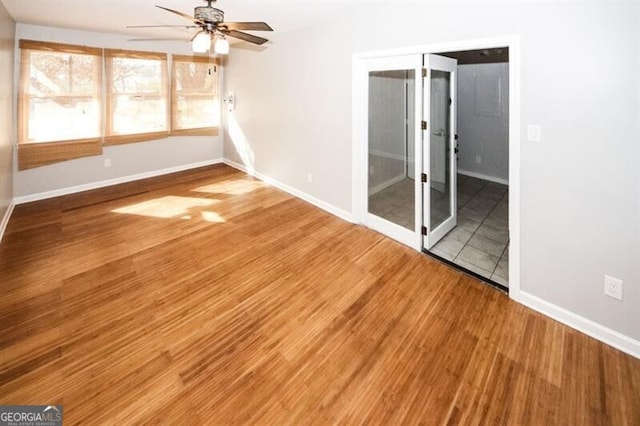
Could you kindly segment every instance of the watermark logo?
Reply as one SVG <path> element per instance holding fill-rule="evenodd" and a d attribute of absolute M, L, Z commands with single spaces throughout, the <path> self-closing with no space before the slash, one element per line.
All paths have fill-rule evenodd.
<path fill-rule="evenodd" d="M 0 426 L 62 426 L 62 405 L 0 405 Z"/>

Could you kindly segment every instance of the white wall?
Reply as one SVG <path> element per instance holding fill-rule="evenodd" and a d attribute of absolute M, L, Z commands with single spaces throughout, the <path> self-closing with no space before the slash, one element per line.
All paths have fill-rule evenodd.
<path fill-rule="evenodd" d="M 13 145 L 15 141 L 15 128 L 13 96 L 14 39 L 15 29 L 15 24 L 2 3 L 0 3 L 0 119 L 0 239 L 3 232 L 3 225 L 6 221 L 5 216 L 13 199 Z"/>
<path fill-rule="evenodd" d="M 337 16 L 331 23 L 331 31 L 318 27 L 283 34 L 277 32 L 267 35 L 271 41 L 263 51 L 246 50 L 232 47 L 227 64 L 234 71 L 225 73 L 226 92 L 235 90 L 237 107 L 228 117 L 224 152 L 225 158 L 244 164 L 248 167 L 345 211 L 351 211 L 351 49 L 349 45 L 349 29 L 344 18 Z M 310 172 L 313 178 L 310 184 L 306 178 Z M 292 5 L 286 7 L 305 7 Z"/>
<path fill-rule="evenodd" d="M 77 159 L 22 171 L 15 171 L 14 188 L 16 197 L 27 197 L 51 191 L 58 191 L 73 187 L 114 179 L 118 179 L 137 174 L 150 173 L 165 169 L 178 168 L 192 164 L 208 162 L 222 157 L 222 144 L 221 137 L 202 136 L 180 136 L 145 142 L 105 147 L 102 155 Z M 16 30 L 16 43 L 21 38 L 84 45 L 97 47 L 155 51 L 179 54 L 191 54 L 189 42 L 127 42 L 128 36 L 61 29 L 23 24 L 18 24 Z M 111 168 L 105 168 L 103 161 L 107 158 L 111 159 Z M 18 75 L 18 60 L 16 60 L 16 88 Z M 16 56 L 20 52 L 16 47 Z"/>
<path fill-rule="evenodd" d="M 640 193 L 637 188 L 640 182 L 639 75 L 640 4 L 627 3 L 553 3 L 482 5 L 395 2 L 392 7 L 370 3 L 356 12 L 332 23 L 330 32 L 325 26 L 273 36 L 274 43 L 261 53 L 233 50 L 227 71 L 227 89 L 236 91 L 239 106 L 234 115 L 235 124 L 247 138 L 256 170 L 345 210 L 351 210 L 351 53 L 516 34 L 521 37 L 521 185 L 521 290 L 538 298 L 636 340 L 640 340 Z M 603 277 L 606 273 L 624 280 L 624 301 L 619 301 L 603 296 Z M 541 125 L 542 142 L 526 142 L 526 123 Z M 225 157 L 239 159 L 232 144 L 225 143 Z M 306 171 L 314 172 L 313 184 L 306 183 Z M 372 23 L 384 23 L 384 30 Z"/>
<path fill-rule="evenodd" d="M 486 64 L 470 64 L 458 66 L 457 129 L 459 137 L 458 170 L 504 181 L 508 181 L 509 173 L 509 119 L 508 115 L 509 85 L 508 77 L 509 71 L 507 63 L 488 63 Z M 476 157 L 480 157 L 480 163 L 476 163 Z"/>

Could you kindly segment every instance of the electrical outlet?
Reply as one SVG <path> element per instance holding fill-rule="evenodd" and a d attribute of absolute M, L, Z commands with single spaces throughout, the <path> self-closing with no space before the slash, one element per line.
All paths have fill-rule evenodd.
<path fill-rule="evenodd" d="M 536 124 L 528 124 L 527 127 L 527 137 L 528 141 L 535 142 L 540 142 L 541 140 L 541 126 Z"/>
<path fill-rule="evenodd" d="M 111 160 L 110 158 L 106 158 L 105 160 L 104 158 L 104 167 L 107 168 L 111 167 Z"/>
<path fill-rule="evenodd" d="M 622 280 L 606 275 L 605 274 L 604 283 L 604 294 L 618 300 L 622 300 L 623 292 L 623 284 Z"/>
<path fill-rule="evenodd" d="M 481 164 L 482 160 L 482 157 L 480 156 L 476 156 L 475 159 L 476 164 Z"/>
<path fill-rule="evenodd" d="M 313 178 L 312 173 L 308 173 L 307 175 L 307 179 L 308 183 L 312 183 L 313 182 Z"/>

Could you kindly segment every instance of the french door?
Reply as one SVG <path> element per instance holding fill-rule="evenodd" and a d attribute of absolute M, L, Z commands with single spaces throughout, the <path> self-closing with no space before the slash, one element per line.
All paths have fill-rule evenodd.
<path fill-rule="evenodd" d="M 366 59 L 363 64 L 367 82 L 362 88 L 364 119 L 359 131 L 364 141 L 362 155 L 363 160 L 362 176 L 367 188 L 362 191 L 364 211 L 363 220 L 365 225 L 416 249 L 430 248 L 456 225 L 455 93 L 456 61 L 445 57 L 419 54 Z"/>
<path fill-rule="evenodd" d="M 363 175 L 366 188 L 363 192 L 366 209 L 363 219 L 365 225 L 412 247 L 421 245 L 419 231 L 422 225 L 422 191 L 420 179 L 414 179 L 421 174 L 421 149 L 422 133 L 419 124 L 422 118 L 422 55 L 413 55 L 366 59 L 364 66 L 366 77 L 366 84 L 362 93 L 366 99 L 366 125 L 362 126 L 366 149 L 362 154 L 364 159 Z"/>
<path fill-rule="evenodd" d="M 425 73 L 423 73 L 424 97 L 423 136 L 424 140 L 423 161 L 423 225 L 423 247 L 429 249 L 457 225 L 456 180 L 457 171 L 456 98 L 456 75 L 457 61 L 450 58 L 431 54 L 424 56 Z"/>

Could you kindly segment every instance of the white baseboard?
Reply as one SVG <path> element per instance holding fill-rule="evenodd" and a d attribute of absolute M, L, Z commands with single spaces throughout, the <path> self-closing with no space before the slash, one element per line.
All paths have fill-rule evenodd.
<path fill-rule="evenodd" d="M 260 173 L 256 171 L 251 172 L 243 165 L 227 159 L 226 158 L 222 161 L 228 165 L 241 171 L 257 178 L 268 184 L 273 186 L 286 192 L 336 216 L 350 223 L 355 223 L 355 219 L 352 213 L 339 208 L 331 204 L 316 198 L 306 193 Z"/>
<path fill-rule="evenodd" d="M 403 174 L 392 178 L 377 185 L 369 190 L 368 195 L 370 196 L 382 191 L 395 184 L 405 179 L 405 174 Z"/>
<path fill-rule="evenodd" d="M 505 185 L 509 185 L 509 181 L 508 180 L 496 177 L 489 176 L 474 172 L 466 171 L 461 169 L 457 169 L 457 173 L 463 175 L 480 179 Z"/>
<path fill-rule="evenodd" d="M 163 175 L 221 163 L 224 161 L 220 158 L 217 159 L 188 164 L 147 172 L 100 181 L 39 193 L 16 197 L 14 200 L 16 205 L 40 200 L 101 188 L 118 184 L 144 179 Z"/>
<path fill-rule="evenodd" d="M 408 161 L 407 157 L 404 155 L 395 154 L 377 150 L 369 150 L 369 154 L 372 155 L 384 158 L 396 160 L 403 162 Z"/>
<path fill-rule="evenodd" d="M 640 359 L 640 341 L 631 338 L 616 331 L 574 313 L 523 291 L 519 291 L 518 301 L 526 306 L 600 341 L 632 356 Z"/>
<path fill-rule="evenodd" d="M 0 222 L 0 242 L 1 242 L 5 232 L 6 228 L 7 227 L 12 213 L 16 204 L 14 200 L 12 200 L 8 206 L 7 211 L 6 209 L 5 213 Z"/>

